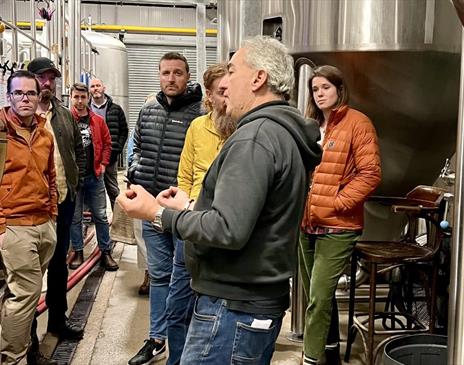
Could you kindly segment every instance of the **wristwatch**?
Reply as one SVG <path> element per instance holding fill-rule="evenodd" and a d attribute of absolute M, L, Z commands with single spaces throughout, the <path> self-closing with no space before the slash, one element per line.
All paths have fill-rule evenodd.
<path fill-rule="evenodd" d="M 162 224 L 162 215 L 165 208 L 164 207 L 160 207 L 158 211 L 156 212 L 154 220 L 153 219 L 152 224 L 154 228 L 157 232 L 164 232 Z"/>

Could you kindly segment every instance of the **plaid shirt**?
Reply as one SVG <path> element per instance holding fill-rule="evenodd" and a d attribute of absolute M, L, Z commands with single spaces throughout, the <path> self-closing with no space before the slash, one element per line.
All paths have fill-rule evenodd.
<path fill-rule="evenodd" d="M 335 228 L 319 226 L 315 226 L 317 227 L 306 227 L 305 232 L 305 233 L 310 234 L 319 235 L 332 234 L 341 233 L 348 230 L 341 228 Z"/>

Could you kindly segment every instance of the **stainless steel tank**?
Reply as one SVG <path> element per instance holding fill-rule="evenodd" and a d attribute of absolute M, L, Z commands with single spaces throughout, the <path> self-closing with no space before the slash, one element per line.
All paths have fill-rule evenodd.
<path fill-rule="evenodd" d="M 455 151 L 459 85 L 460 44 L 461 26 L 450 1 L 438 0 L 305 0 L 245 0 L 231 1 L 218 0 L 220 27 L 222 34 L 219 54 L 224 58 L 238 48 L 249 22 L 255 30 L 259 24 L 260 33 L 278 37 L 288 46 L 296 61 L 306 57 L 316 65 L 331 64 L 340 68 L 345 75 L 351 94 L 351 105 L 367 114 L 373 120 L 378 133 L 382 157 L 382 184 L 375 193 L 385 195 L 403 195 L 418 184 L 433 184 L 446 158 L 451 156 Z M 254 21 L 239 22 L 246 14 L 252 8 Z M 256 14 L 256 2 L 261 4 L 261 14 Z"/>
<path fill-rule="evenodd" d="M 83 31 L 82 34 L 95 48 L 98 53 L 95 64 L 95 69 L 93 72 L 97 78 L 101 79 L 106 87 L 106 93 L 110 95 L 116 103 L 122 107 L 126 114 L 126 119 L 128 116 L 128 66 L 126 46 L 118 40 L 110 36 L 100 33 L 89 31 Z"/>

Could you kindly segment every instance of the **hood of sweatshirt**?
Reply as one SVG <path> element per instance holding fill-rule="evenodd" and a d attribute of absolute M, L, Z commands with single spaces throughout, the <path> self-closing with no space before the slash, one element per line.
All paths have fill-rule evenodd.
<path fill-rule="evenodd" d="M 293 137 L 299 149 L 302 159 L 307 170 L 313 170 L 320 162 L 322 154 L 322 150 L 320 146 L 317 142 L 320 138 L 319 124 L 314 119 L 305 119 L 299 110 L 291 106 L 286 101 L 273 101 L 261 105 L 253 109 L 244 115 L 240 120 L 238 124 L 239 128 L 259 118 L 266 118 L 284 127 Z"/>

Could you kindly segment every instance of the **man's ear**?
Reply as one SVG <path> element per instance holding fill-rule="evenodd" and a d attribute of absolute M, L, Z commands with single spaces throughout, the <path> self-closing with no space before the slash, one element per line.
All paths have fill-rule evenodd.
<path fill-rule="evenodd" d="M 253 77 L 252 84 L 252 91 L 256 91 L 268 82 L 267 81 L 268 75 L 266 71 L 262 70 L 257 70 L 254 75 Z"/>
<path fill-rule="evenodd" d="M 205 93 L 208 100 L 210 100 L 212 92 L 210 91 L 212 90 L 206 89 L 205 88 Z"/>

